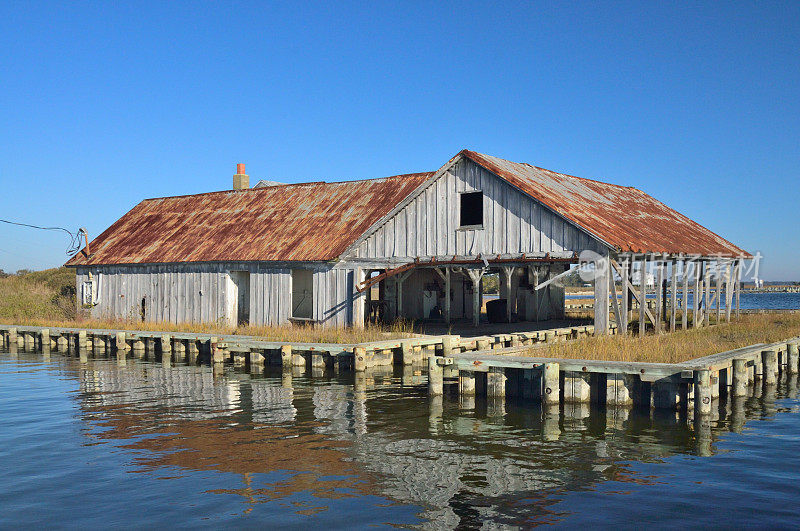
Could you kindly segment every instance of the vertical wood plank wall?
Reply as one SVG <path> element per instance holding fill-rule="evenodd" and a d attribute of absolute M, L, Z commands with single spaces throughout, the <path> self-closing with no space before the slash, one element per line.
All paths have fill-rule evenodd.
<path fill-rule="evenodd" d="M 217 264 L 185 264 L 126 266 L 105 266 L 92 268 L 97 305 L 90 309 L 91 316 L 97 318 L 140 319 L 142 298 L 145 302 L 145 320 L 178 323 L 223 323 L 226 318 L 226 298 L 229 287 L 228 271 L 248 271 L 250 275 L 250 323 L 255 324 L 286 324 L 290 315 L 291 293 L 291 278 L 290 269 L 250 263 L 221 263 Z M 89 268 L 76 268 L 76 283 L 80 301 L 81 286 L 88 278 Z"/>
<path fill-rule="evenodd" d="M 539 203 L 533 200 L 493 174 L 470 161 L 461 161 L 360 244 L 353 257 L 364 258 L 394 258 L 411 259 L 418 257 L 489 254 L 578 251 L 587 249 L 599 252 L 607 252 L 602 244 Z M 483 206 L 484 229 L 479 230 L 459 229 L 460 192 L 482 191 L 484 195 Z"/>

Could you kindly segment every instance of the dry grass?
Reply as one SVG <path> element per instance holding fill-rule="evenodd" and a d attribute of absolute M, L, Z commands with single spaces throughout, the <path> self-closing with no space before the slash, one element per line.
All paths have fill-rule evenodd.
<path fill-rule="evenodd" d="M 8 276 L 0 279 L 0 318 L 7 322 L 11 322 L 29 319 L 46 319 L 67 320 L 76 318 L 75 287 L 75 274 L 73 270 L 62 267 L 53 269 Z"/>
<path fill-rule="evenodd" d="M 704 356 L 727 351 L 759 343 L 769 343 L 776 342 L 800 335 L 800 313 L 770 313 L 768 314 L 747 314 L 732 322 L 699 329 L 694 329 L 661 335 L 648 335 L 643 338 L 628 336 L 615 336 L 593 337 L 578 341 L 559 343 L 533 349 L 528 352 L 529 356 L 614 361 L 676 363 Z"/>
<path fill-rule="evenodd" d="M 322 328 L 283 326 L 244 326 L 234 327 L 211 323 L 205 324 L 184 323 L 180 324 L 117 320 L 81 319 L 66 320 L 29 318 L 12 320 L 0 318 L 0 322 L 19 325 L 95 329 L 109 329 L 208 334 L 252 336 L 269 341 L 281 341 L 297 343 L 330 343 L 349 344 L 384 340 L 412 336 L 414 331 L 410 323 L 398 322 L 390 326 L 369 325 L 361 329 L 355 328 Z"/>

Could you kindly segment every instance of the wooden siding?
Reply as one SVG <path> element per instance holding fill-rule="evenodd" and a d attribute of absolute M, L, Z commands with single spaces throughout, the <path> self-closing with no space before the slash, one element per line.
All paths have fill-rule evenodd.
<path fill-rule="evenodd" d="M 548 208 L 519 191 L 489 171 L 468 160 L 461 160 L 441 176 L 357 246 L 352 258 L 389 258 L 440 257 L 456 255 L 503 254 L 592 250 L 602 252 L 605 246 Z M 460 192 L 483 191 L 483 229 L 459 229 Z"/>
<path fill-rule="evenodd" d="M 356 271 L 352 268 L 333 267 L 333 268 L 318 269 L 314 271 L 313 281 L 314 301 L 314 320 L 324 326 L 342 327 L 353 324 L 354 306 L 357 297 L 362 299 L 364 294 L 357 294 L 355 288 L 355 279 Z"/>
<path fill-rule="evenodd" d="M 137 320 L 141 318 L 141 302 L 145 299 L 145 320 L 157 322 L 188 323 L 224 323 L 226 319 L 226 292 L 229 286 L 228 271 L 248 271 L 250 275 L 250 323 L 276 325 L 288 323 L 291 287 L 290 270 L 266 265 L 247 263 L 231 263 L 227 264 L 176 264 L 162 265 L 78 267 L 76 278 L 78 293 L 92 271 L 97 304 L 90 311 L 92 317 L 99 318 L 132 319 Z"/>

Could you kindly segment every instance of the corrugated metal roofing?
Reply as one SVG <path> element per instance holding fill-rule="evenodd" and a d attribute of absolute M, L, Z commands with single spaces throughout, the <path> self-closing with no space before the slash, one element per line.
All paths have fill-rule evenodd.
<path fill-rule="evenodd" d="M 456 157 L 463 155 L 490 171 L 613 247 L 625 252 L 638 252 L 699 254 L 706 256 L 750 256 L 747 252 L 684 215 L 665 205 L 641 190 L 558 173 L 524 163 L 516 163 L 464 149 Z"/>
<path fill-rule="evenodd" d="M 336 259 L 352 242 L 433 174 L 432 172 L 403 175 L 378 179 L 333 183 L 307 183 L 144 200 L 91 242 L 89 260 L 81 252 L 68 261 L 67 265 L 158 263 L 220 261 L 323 261 Z"/>

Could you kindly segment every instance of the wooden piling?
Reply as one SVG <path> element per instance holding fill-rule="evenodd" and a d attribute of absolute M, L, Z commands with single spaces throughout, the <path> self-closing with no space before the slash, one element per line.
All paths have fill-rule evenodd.
<path fill-rule="evenodd" d="M 695 415 L 710 415 L 712 407 L 711 386 L 711 372 L 705 368 L 694 372 L 694 405 Z"/>
<path fill-rule="evenodd" d="M 286 370 L 291 368 L 292 364 L 292 345 L 282 345 L 280 348 L 281 361 L 282 367 Z"/>
<path fill-rule="evenodd" d="M 363 347 L 355 347 L 353 350 L 353 361 L 354 371 L 358 372 L 362 372 L 366 370 L 367 365 L 366 354 L 366 349 Z M 429 357 L 429 364 L 431 359 L 435 361 L 435 356 Z"/>
<path fill-rule="evenodd" d="M 80 350 L 85 350 L 87 347 L 87 334 L 86 330 L 80 330 L 78 333 L 78 341 L 77 348 Z"/>
<path fill-rule="evenodd" d="M 764 383 L 768 385 L 773 385 L 777 383 L 778 369 L 778 355 L 777 350 L 772 349 L 762 351 L 763 375 Z"/>
<path fill-rule="evenodd" d="M 439 358 L 435 356 L 431 356 L 428 360 L 428 391 L 430 396 L 438 396 L 443 395 L 443 371 L 442 366 L 439 365 L 438 360 Z"/>
<path fill-rule="evenodd" d="M 501 398 L 505 397 L 506 380 L 505 369 L 500 367 L 491 367 L 487 373 L 487 383 L 486 387 L 487 397 Z"/>
<path fill-rule="evenodd" d="M 476 379 L 474 371 L 459 371 L 459 394 L 462 396 L 474 396 L 476 392 Z"/>
<path fill-rule="evenodd" d="M 560 368 L 558 363 L 544 363 L 542 367 L 542 373 L 541 382 L 542 386 L 541 393 L 541 399 L 543 404 L 558 404 L 560 400 L 559 377 Z"/>
<path fill-rule="evenodd" d="M 747 366 L 747 360 L 740 358 L 736 358 L 732 360 L 733 383 L 732 389 L 731 391 L 733 396 L 738 397 L 747 395 L 747 391 L 749 380 Z"/>
<path fill-rule="evenodd" d="M 628 406 L 633 404 L 634 388 L 634 377 L 630 374 L 607 374 L 606 381 L 606 404 L 610 406 Z"/>
<path fill-rule="evenodd" d="M 565 403 L 586 403 L 590 402 L 591 396 L 591 390 L 589 373 L 574 371 L 564 371 L 564 378 L 563 397 Z"/>
<path fill-rule="evenodd" d="M 264 356 L 260 350 L 251 349 L 249 356 L 249 366 L 250 372 L 255 373 L 259 373 L 263 372 L 264 366 Z"/>
<path fill-rule="evenodd" d="M 169 358 L 171 356 L 172 348 L 172 342 L 170 334 L 162 334 L 160 337 L 160 349 L 163 358 L 165 356 Z"/>
<path fill-rule="evenodd" d="M 126 338 L 126 332 L 122 331 L 123 332 L 117 332 L 115 336 L 115 347 L 117 352 L 126 352 L 128 349 Z"/>
<path fill-rule="evenodd" d="M 40 340 L 41 350 L 43 354 L 49 354 L 51 345 L 50 340 L 50 333 L 49 329 L 42 329 L 40 332 Z"/>
<path fill-rule="evenodd" d="M 414 360 L 414 354 L 413 345 L 410 340 L 402 340 L 401 343 L 401 361 L 402 365 L 406 366 L 412 364 Z"/>
<path fill-rule="evenodd" d="M 797 374 L 800 369 L 800 351 L 799 346 L 796 340 L 787 343 L 787 374 Z"/>

